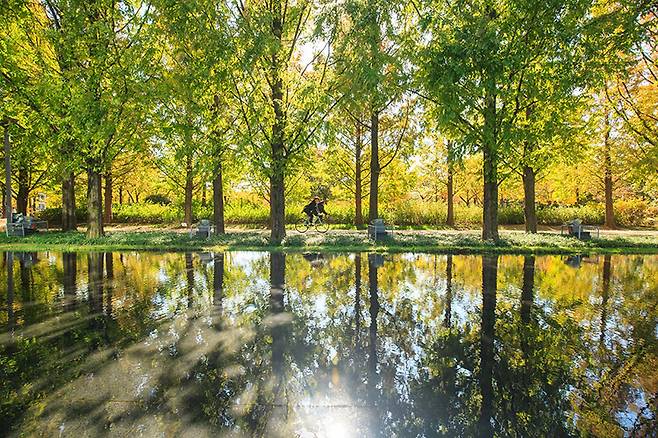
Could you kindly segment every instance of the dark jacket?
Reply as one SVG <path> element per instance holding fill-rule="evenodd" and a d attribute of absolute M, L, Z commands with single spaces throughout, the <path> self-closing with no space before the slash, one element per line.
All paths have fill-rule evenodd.
<path fill-rule="evenodd" d="M 317 205 L 314 200 L 313 200 L 303 208 L 303 212 L 307 214 L 317 214 L 318 210 Z"/>

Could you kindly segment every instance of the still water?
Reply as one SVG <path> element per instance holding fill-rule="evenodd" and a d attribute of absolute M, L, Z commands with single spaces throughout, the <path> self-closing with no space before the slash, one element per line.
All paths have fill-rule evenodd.
<path fill-rule="evenodd" d="M 658 377 L 658 256 L 471 256 L 419 254 L 293 254 L 258 252 L 199 253 L 45 253 L 4 253 L 0 279 L 0 434 L 14 436 L 265 436 L 269 437 L 564 436 L 657 436 Z"/>

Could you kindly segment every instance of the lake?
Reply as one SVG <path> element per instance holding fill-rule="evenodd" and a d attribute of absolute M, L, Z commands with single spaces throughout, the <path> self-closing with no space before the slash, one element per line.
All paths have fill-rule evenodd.
<path fill-rule="evenodd" d="M 357 254 L 238 252 L 214 253 L 76 253 L 3 253 L 0 274 L 0 432 L 10 436 L 264 436 L 268 437 L 593 436 L 656 436 L 658 397 L 658 255 L 543 256 L 400 254 Z"/>

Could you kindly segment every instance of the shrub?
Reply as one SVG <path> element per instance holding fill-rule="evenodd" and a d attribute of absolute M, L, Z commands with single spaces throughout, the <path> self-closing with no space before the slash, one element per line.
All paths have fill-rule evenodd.
<path fill-rule="evenodd" d="M 168 205 L 171 204 L 171 200 L 169 198 L 164 195 L 160 194 L 151 194 L 153 195 L 149 195 L 143 200 L 147 203 L 164 205 Z"/>

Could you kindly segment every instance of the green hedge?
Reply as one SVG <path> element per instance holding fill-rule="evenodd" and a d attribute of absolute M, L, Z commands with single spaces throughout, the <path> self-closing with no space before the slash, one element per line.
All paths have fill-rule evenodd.
<path fill-rule="evenodd" d="M 446 215 L 446 206 L 439 204 L 411 201 L 397 203 L 391 206 L 381 207 L 381 215 L 388 223 L 404 226 L 424 226 L 437 227 L 445 225 Z M 113 210 L 114 222 L 123 223 L 174 224 L 183 221 L 183 206 L 178 204 L 165 205 L 145 203 L 134 204 L 115 205 Z M 599 225 L 604 224 L 604 207 L 598 203 L 589 205 L 568 207 L 545 206 L 537 208 L 538 223 L 545 225 L 559 225 L 575 218 L 581 218 L 586 224 Z M 658 207 L 649 205 L 646 201 L 638 200 L 616 202 L 615 207 L 616 219 L 619 226 L 658 226 Z M 269 223 L 269 210 L 267 206 L 245 203 L 241 204 L 227 204 L 225 212 L 225 223 L 235 225 L 242 224 L 265 225 Z M 455 219 L 458 226 L 476 226 L 481 223 L 482 213 L 481 207 L 477 206 L 468 207 L 459 205 L 455 207 Z M 335 202 L 328 205 L 326 210 L 330 213 L 332 224 L 353 224 L 354 207 L 347 203 Z M 516 225 L 524 223 L 523 208 L 519 206 L 499 207 L 499 224 Z M 212 205 L 201 206 L 195 203 L 192 208 L 194 221 L 213 218 Z M 303 219 L 302 205 L 293 204 L 286 208 L 286 219 L 289 224 Z M 61 209 L 52 208 L 41 212 L 39 216 L 54 225 L 61 224 Z M 79 208 L 76 212 L 80 222 L 86 222 L 86 208 Z M 363 210 L 364 218 L 367 218 L 367 211 Z"/>

